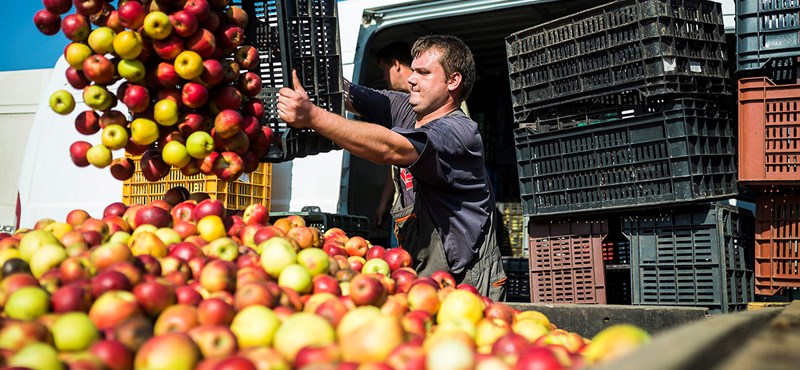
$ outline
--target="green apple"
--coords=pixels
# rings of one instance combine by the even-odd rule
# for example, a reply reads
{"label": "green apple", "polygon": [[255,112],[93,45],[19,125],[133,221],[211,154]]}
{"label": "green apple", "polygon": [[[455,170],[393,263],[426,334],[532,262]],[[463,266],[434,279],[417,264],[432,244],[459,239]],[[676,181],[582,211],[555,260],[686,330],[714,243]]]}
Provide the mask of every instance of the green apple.
{"label": "green apple", "polygon": [[51,244],[62,245],[59,241],[51,232],[44,230],[31,230],[23,235],[22,239],[21,239],[17,248],[20,254],[20,258],[27,262],[30,262],[32,256],[38,249],[45,245]]}
{"label": "green apple", "polygon": [[103,128],[101,136],[101,141],[103,145],[107,147],[111,150],[115,150],[124,148],[127,144],[129,139],[129,135],[126,128],[120,125],[110,125]]}
{"label": "green apple", "polygon": [[134,59],[139,56],[139,55],[143,49],[143,43],[141,35],[137,32],[132,30],[126,30],[119,33],[114,37],[113,44],[113,48],[116,54],[125,59]]}
{"label": "green apple", "polygon": [[65,48],[64,53],[65,59],[70,66],[78,70],[83,70],[84,61],[90,56],[94,54],[94,53],[90,46],[82,43],[76,42],[72,42]]}
{"label": "green apple", "polygon": [[127,244],[131,236],[131,234],[125,231],[117,231],[110,235],[109,240],[109,242],[117,242]]}
{"label": "green apple", "polygon": [[182,242],[181,236],[177,232],[171,228],[167,227],[163,227],[155,230],[155,235],[159,237],[166,247],[167,246]]}
{"label": "green apple", "polygon": [[235,315],[230,325],[230,329],[237,336],[239,347],[243,349],[252,347],[271,346],[273,342],[274,335],[280,325],[280,320],[277,315],[270,309],[262,305],[252,305],[244,308]]}
{"label": "green apple", "polygon": [[290,264],[281,271],[278,278],[278,286],[285,287],[292,289],[301,294],[309,293],[312,289],[312,279],[311,275],[306,268],[298,264]]}
{"label": "green apple", "polygon": [[329,269],[330,261],[327,254],[321,248],[306,248],[297,253],[297,260],[299,264],[306,268],[306,270],[310,273],[312,277],[322,274],[327,273]]}
{"label": "green apple", "polygon": [[189,164],[193,159],[189,154],[186,147],[182,143],[173,140],[169,142],[163,147],[162,152],[162,158],[164,162],[174,167],[178,168],[182,168]]}
{"label": "green apple", "polygon": [[117,70],[120,76],[131,82],[140,82],[144,80],[146,76],[146,68],[140,60],[136,59],[123,59],[118,62]]}
{"label": "green apple", "polygon": [[226,237],[220,237],[210,242],[202,247],[205,254],[210,257],[221,259],[227,261],[235,261],[239,256],[239,244],[233,239]]}
{"label": "green apple", "polygon": [[188,50],[184,50],[175,58],[174,65],[175,72],[182,78],[186,80],[193,80],[201,75],[204,69],[202,57],[196,52]]}
{"label": "green apple", "polygon": [[69,92],[65,90],[61,89],[56,91],[50,96],[49,100],[49,104],[52,110],[57,113],[62,115],[66,115],[70,113],[74,110],[75,106],[75,101],[73,95]]}
{"label": "green apple", "polygon": [[291,243],[282,237],[272,237],[259,245],[257,249],[261,251],[260,262],[265,272],[274,278],[278,278],[282,270],[286,267],[297,262],[297,255]]}
{"label": "green apple", "polygon": [[113,43],[116,33],[114,30],[108,27],[98,27],[89,34],[88,41],[89,46],[93,49],[96,54],[103,54],[114,53]]}
{"label": "green apple", "polygon": [[39,278],[46,272],[52,268],[60,265],[68,256],[64,247],[56,244],[49,244],[41,247],[34,253],[30,261],[30,269],[35,278]]}
{"label": "green apple", "polygon": [[391,272],[390,266],[388,264],[384,259],[380,258],[373,258],[366,261],[362,267],[361,272],[364,273],[377,273],[382,274],[386,276],[389,276]]}
{"label": "green apple", "polygon": [[85,312],[69,312],[62,315],[56,320],[51,329],[55,346],[60,351],[80,351],[88,349],[99,337],[97,328]]}
{"label": "green apple", "polygon": [[331,344],[335,342],[335,331],[331,324],[324,318],[313,313],[299,312],[288,317],[281,325],[276,333],[274,338],[275,348],[287,359],[294,359],[298,351],[302,348],[308,346],[321,346]]}
{"label": "green apple", "polygon": [[131,135],[130,140],[139,145],[146,146],[155,142],[159,136],[158,124],[154,121],[146,118],[136,118],[131,123]]}
{"label": "green apple", "polygon": [[151,233],[155,233],[158,229],[158,227],[154,225],[150,224],[144,224],[142,225],[137,225],[136,227],[131,234],[132,238],[133,237],[139,236],[138,235],[146,232]]}
{"label": "green apple", "polygon": [[89,163],[98,168],[104,168],[110,165],[113,159],[111,151],[109,148],[101,144],[96,144],[87,150],[86,156]]}
{"label": "green apple", "polygon": [[111,105],[114,101],[112,95],[105,86],[97,85],[90,85],[83,89],[83,99],[87,106],[95,110],[102,111],[106,110],[111,107]]}
{"label": "green apple", "polygon": [[202,159],[209,155],[215,148],[214,140],[210,134],[204,131],[197,131],[189,135],[189,136],[186,140],[186,148],[189,155],[194,158]]}
{"label": "green apple", "polygon": [[49,295],[43,288],[36,286],[26,286],[14,291],[9,297],[4,308],[4,311],[7,317],[20,320],[33,320],[47,313],[50,305],[50,300]]}
{"label": "green apple", "polygon": [[145,34],[151,39],[160,40],[169,36],[172,31],[172,25],[167,14],[160,11],[152,11],[146,15],[143,25]]}
{"label": "green apple", "polygon": [[47,344],[38,342],[27,345],[11,357],[8,363],[8,367],[27,368],[37,370],[62,370],[64,367],[59,359],[57,351],[51,346]]}
{"label": "green apple", "polygon": [[155,103],[153,115],[156,122],[164,126],[173,126],[178,122],[179,118],[179,108],[177,104],[174,100],[170,99],[162,99]]}

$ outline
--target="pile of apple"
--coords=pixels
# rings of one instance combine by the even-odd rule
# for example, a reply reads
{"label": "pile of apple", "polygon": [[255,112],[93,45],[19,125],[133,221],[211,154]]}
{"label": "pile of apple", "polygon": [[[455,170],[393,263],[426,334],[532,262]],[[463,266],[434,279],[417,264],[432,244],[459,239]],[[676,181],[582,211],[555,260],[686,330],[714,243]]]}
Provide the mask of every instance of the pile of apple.
{"label": "pile of apple", "polygon": [[162,199],[145,205],[110,204],[100,220],[81,210],[70,211],[64,222],[42,219],[33,228],[0,236],[2,324],[0,328],[0,367],[40,369],[313,369],[574,369],[619,357],[647,340],[647,334],[634,326],[612,326],[590,340],[558,328],[539,312],[517,310],[479,295],[473,286],[457,284],[450,273],[440,271],[427,278],[417,276],[405,249],[376,247],[360,236],[348,237],[342,229],[331,228],[322,233],[295,215],[271,221],[264,205],[251,205],[242,212],[228,213],[217,199],[198,202],[187,200],[173,206]]}
{"label": "pile of apple", "polygon": [[[166,177],[171,167],[179,168],[184,175],[213,174],[225,181],[234,181],[244,172],[254,172],[273,139],[271,127],[262,125],[265,114],[263,101],[256,97],[262,90],[261,76],[252,71],[259,63],[258,50],[253,46],[243,45],[245,28],[250,18],[240,7],[228,5],[227,0],[42,0],[44,8],[35,14],[34,23],[43,34],[53,35],[61,31],[71,42],[64,48],[64,56],[69,65],[65,75],[72,88],[82,90],[84,103],[91,109],[79,113],[75,119],[75,128],[83,135],[93,135],[101,131],[100,143],[76,142],[69,147],[72,160],[77,166],[110,167],[111,174],[118,180],[128,180],[134,173],[133,159],[124,156],[114,159],[111,151],[123,149],[133,156],[140,155],[143,175],[150,182]],[[75,107],[74,97],[68,90],[58,90],[49,97],[52,110],[63,115],[71,114]],[[119,101],[126,107],[129,116],[117,109]],[[74,3],[75,12],[61,17],[72,9]],[[119,83],[115,92],[108,88]]]}

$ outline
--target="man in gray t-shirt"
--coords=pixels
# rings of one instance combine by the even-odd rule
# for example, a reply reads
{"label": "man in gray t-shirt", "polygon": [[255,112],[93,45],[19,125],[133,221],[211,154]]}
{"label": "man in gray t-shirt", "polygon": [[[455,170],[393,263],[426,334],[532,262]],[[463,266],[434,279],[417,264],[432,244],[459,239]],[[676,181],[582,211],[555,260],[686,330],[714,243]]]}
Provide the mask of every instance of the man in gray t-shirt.
{"label": "man in gray t-shirt", "polygon": [[395,186],[401,194],[392,209],[399,244],[413,255],[416,272],[424,277],[438,270],[449,270],[458,281],[473,285],[483,294],[495,300],[503,299],[505,276],[496,239],[494,210],[495,202],[484,166],[482,141],[476,123],[464,115],[458,108],[471,92],[475,77],[474,61],[469,50],[461,40],[450,36],[424,36],[412,46],[412,74],[409,79],[410,93],[382,91],[346,84],[348,108],[378,125],[348,120],[314,106],[295,77],[295,89],[281,88],[278,106],[279,116],[291,126],[312,128],[353,154],[374,162],[395,165]]}

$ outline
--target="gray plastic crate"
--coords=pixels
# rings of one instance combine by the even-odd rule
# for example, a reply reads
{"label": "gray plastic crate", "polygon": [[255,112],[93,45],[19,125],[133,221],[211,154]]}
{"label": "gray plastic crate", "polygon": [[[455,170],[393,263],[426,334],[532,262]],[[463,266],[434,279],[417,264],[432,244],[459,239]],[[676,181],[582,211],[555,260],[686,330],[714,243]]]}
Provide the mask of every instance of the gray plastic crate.
{"label": "gray plastic crate", "polygon": [[708,307],[710,311],[726,313],[745,309],[754,296],[754,278],[753,269],[754,215],[749,211],[721,203],[709,203],[690,207],[653,211],[624,216],[621,221],[623,233],[630,239],[631,251],[632,303],[640,305],[671,305]]}
{"label": "gray plastic crate", "polygon": [[729,79],[728,63],[721,7],[719,3],[706,0],[619,0],[545,23],[512,34],[506,38],[506,50],[515,122],[529,121],[529,115],[536,110],[577,101],[630,91],[634,91],[649,99],[664,95],[700,95],[711,94],[730,95],[732,90]]}
{"label": "gray plastic crate", "polygon": [[515,131],[515,137],[521,198],[525,214],[538,217],[604,211],[616,209],[670,204],[721,198],[736,195],[736,145],[734,121],[728,112],[717,107],[716,103],[703,100],[683,99],[663,104],[659,112],[586,126],[538,134],[535,128],[520,128]]}
{"label": "gray plastic crate", "polygon": [[735,22],[737,46],[737,72],[753,72],[758,69],[767,76],[779,80],[783,79],[774,74],[775,70],[794,75],[795,64],[792,59],[800,55],[800,1],[794,0],[736,0],[736,18]]}

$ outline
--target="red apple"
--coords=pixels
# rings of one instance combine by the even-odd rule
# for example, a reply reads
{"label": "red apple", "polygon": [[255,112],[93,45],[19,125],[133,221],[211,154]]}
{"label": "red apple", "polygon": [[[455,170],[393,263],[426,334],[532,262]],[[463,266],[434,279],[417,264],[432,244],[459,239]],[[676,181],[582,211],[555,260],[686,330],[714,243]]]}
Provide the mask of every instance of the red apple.
{"label": "red apple", "polygon": [[229,326],[236,312],[233,306],[218,298],[209,298],[199,303],[197,310],[198,321],[201,325],[224,326]]}
{"label": "red apple", "polygon": [[128,1],[118,7],[118,14],[120,22],[124,27],[135,30],[141,27],[143,24],[146,12],[141,2],[135,1]]}
{"label": "red apple", "polygon": [[92,296],[89,290],[82,283],[73,283],[59,288],[54,292],[51,298],[51,306],[54,313],[63,313],[73,311],[88,312],[92,304]]}
{"label": "red apple", "polygon": [[81,90],[90,85],[91,81],[84,75],[83,71],[76,69],[72,67],[68,67],[65,73],[68,82],[73,88],[77,90]]}
{"label": "red apple", "polygon": [[120,342],[116,340],[101,340],[92,344],[88,351],[101,361],[105,367],[111,370],[133,370],[133,354]]}
{"label": "red apple", "polygon": [[[233,357],[238,349],[238,343],[236,337],[229,327],[219,325],[203,325],[192,328],[188,333],[193,340],[199,347],[201,354],[204,358],[221,358],[227,360]],[[220,369],[218,365],[215,369]]]}
{"label": "red apple", "polygon": [[208,17],[211,12],[210,7],[207,0],[187,0],[183,9],[195,15],[200,22],[204,22]]}
{"label": "red apple", "polygon": [[350,297],[356,306],[371,305],[380,307],[386,299],[387,293],[383,284],[376,278],[370,275],[359,274],[350,281]]}
{"label": "red apple", "polygon": [[89,317],[99,330],[112,329],[128,318],[137,315],[141,313],[138,303],[133,293],[126,291],[108,291],[97,298],[89,310]]}
{"label": "red apple", "polygon": [[95,54],[85,59],[83,65],[83,73],[89,80],[97,84],[104,85],[108,84],[114,80],[114,76],[116,69],[113,63],[103,55]]}
{"label": "red apple", "polygon": [[239,155],[233,152],[226,151],[221,153],[217,160],[213,163],[213,172],[220,180],[229,182],[237,180],[243,171],[243,161]]}
{"label": "red apple", "polygon": [[185,50],[183,39],[179,35],[172,33],[166,38],[152,41],[153,50],[162,60],[171,61],[175,59],[181,52]]}
{"label": "red apple", "polygon": [[110,172],[115,179],[122,181],[132,178],[135,172],[135,164],[131,158],[123,157],[121,158],[117,158],[112,161],[109,167]]}
{"label": "red apple", "polygon": [[181,92],[181,102],[187,107],[196,109],[204,106],[208,100],[209,96],[207,88],[199,83],[189,82],[183,85]]}
{"label": "red apple", "polygon": [[197,204],[192,213],[193,220],[197,222],[204,217],[210,215],[215,215],[221,218],[225,218],[225,209],[224,205],[221,201],[214,199],[207,199],[202,201]]}
{"label": "red apple", "polygon": [[60,15],[52,12],[46,9],[40,9],[34,16],[33,21],[37,28],[41,33],[45,35],[50,36],[57,34],[61,29],[61,19]]}
{"label": "red apple", "polygon": [[312,280],[313,288],[313,293],[318,293],[325,292],[333,294],[337,296],[341,296],[342,294],[341,288],[338,281],[332,276],[324,274],[315,276]]}
{"label": "red apple", "polygon": [[184,285],[175,287],[175,292],[178,304],[198,305],[203,299],[199,292],[194,288],[188,285]]}
{"label": "red apple", "polygon": [[454,277],[447,271],[442,270],[438,270],[431,274],[431,278],[439,284],[439,288],[452,287],[454,288],[457,285]]}
{"label": "red apple", "polygon": [[199,27],[199,23],[195,14],[186,10],[180,10],[169,15],[170,22],[171,22],[175,33],[182,37],[187,37],[196,32]]}
{"label": "red apple", "polygon": [[344,244],[344,248],[349,256],[356,256],[363,257],[366,255],[369,248],[367,241],[363,237],[357,236],[353,236]]}
{"label": "red apple", "polygon": [[149,338],[153,336],[153,324],[152,320],[140,314],[129,317],[116,326],[106,330],[106,339],[112,339],[118,341],[126,347],[131,353],[135,353]]}
{"label": "red apple", "polygon": [[72,7],[72,2],[69,0],[43,0],[42,2],[44,7],[49,11],[59,15],[67,13]]}
{"label": "red apple", "polygon": [[365,256],[365,260],[370,260],[375,258],[379,258],[384,259],[385,253],[386,253],[386,249],[384,247],[375,245],[371,247],[370,247],[367,252]]}
{"label": "red apple", "polygon": [[247,72],[240,75],[238,82],[238,87],[240,92],[244,95],[250,97],[254,97],[261,93],[262,89],[262,82],[261,78],[258,74],[251,72]]}
{"label": "red apple", "polygon": [[386,251],[384,258],[389,265],[391,270],[393,272],[403,267],[412,267],[412,258],[410,254],[405,250],[401,248],[391,248]]}
{"label": "red apple", "polygon": [[134,287],[133,292],[136,297],[139,304],[143,311],[148,315],[152,317],[156,317],[169,306],[176,303],[176,297],[171,287],[155,281],[145,282],[139,284]]}
{"label": "red apple", "polygon": [[184,46],[186,50],[190,50],[195,52],[205,60],[209,59],[217,48],[217,41],[213,33],[206,29],[202,28],[197,30],[191,35],[186,38]]}
{"label": "red apple", "polygon": [[91,279],[91,287],[92,295],[96,298],[109,291],[129,291],[132,287],[131,283],[127,277],[120,272],[109,269],[99,273],[99,274]]}
{"label": "red apple", "polygon": [[147,88],[141,85],[129,83],[125,83],[120,86],[117,94],[122,102],[127,106],[130,111],[138,113],[143,112],[150,106],[150,94]]}
{"label": "red apple", "polygon": [[80,14],[88,16],[97,13],[102,10],[104,3],[102,0],[73,0],[76,12]]}
{"label": "red apple", "polygon": [[91,30],[91,24],[86,16],[77,13],[65,16],[61,22],[61,29],[65,37],[71,41],[80,42],[85,41],[88,37]]}
{"label": "red apple", "polygon": [[135,222],[137,226],[148,224],[158,228],[167,227],[171,227],[172,221],[172,217],[169,212],[159,207],[148,205],[141,207],[135,217]]}
{"label": "red apple", "polygon": [[78,115],[75,119],[75,127],[78,132],[84,135],[92,135],[100,131],[100,116],[93,110],[87,110],[78,114]]}
{"label": "red apple", "polygon": [[225,49],[235,49],[239,47],[244,41],[244,30],[237,25],[233,24],[226,24],[221,27],[217,35],[220,46]]}

